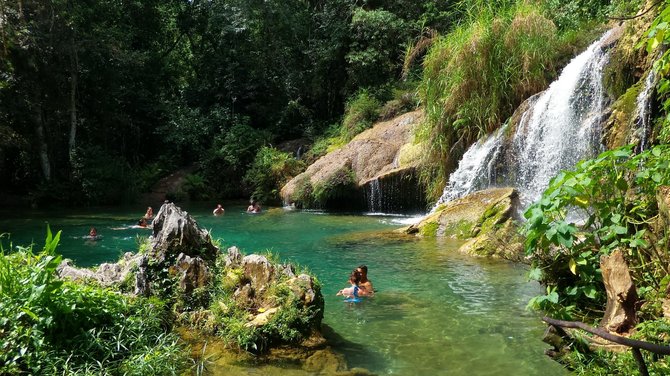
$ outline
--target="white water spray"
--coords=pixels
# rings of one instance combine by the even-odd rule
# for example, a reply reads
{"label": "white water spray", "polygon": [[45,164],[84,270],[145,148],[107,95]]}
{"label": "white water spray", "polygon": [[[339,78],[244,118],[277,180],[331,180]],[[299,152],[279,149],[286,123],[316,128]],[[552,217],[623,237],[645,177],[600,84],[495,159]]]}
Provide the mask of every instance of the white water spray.
{"label": "white water spray", "polygon": [[522,206],[526,206],[539,197],[550,181],[560,170],[573,168],[579,160],[593,156],[604,149],[600,141],[602,116],[606,103],[602,79],[603,70],[610,57],[604,45],[613,31],[609,31],[568,64],[557,79],[542,93],[522,116],[511,141],[503,143],[502,130],[474,144],[464,155],[457,170],[452,174],[445,190],[437,205],[458,198],[475,191],[499,185],[514,186],[520,191]]}

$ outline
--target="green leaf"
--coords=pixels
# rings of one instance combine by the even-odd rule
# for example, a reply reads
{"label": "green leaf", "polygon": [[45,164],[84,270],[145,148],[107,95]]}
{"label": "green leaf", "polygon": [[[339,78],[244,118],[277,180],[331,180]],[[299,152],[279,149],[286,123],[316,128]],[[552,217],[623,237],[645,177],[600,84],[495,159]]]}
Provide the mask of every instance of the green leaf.
{"label": "green leaf", "polygon": [[539,268],[533,268],[529,271],[528,276],[528,277],[530,280],[534,280],[538,281],[541,280],[542,276],[542,270]]}
{"label": "green leaf", "polygon": [[586,297],[590,298],[591,299],[595,299],[597,295],[597,291],[595,287],[592,285],[588,285],[584,287],[583,291]]}
{"label": "green leaf", "polygon": [[555,304],[557,304],[559,300],[559,296],[557,292],[556,291],[552,291],[551,293],[547,295],[547,300]]}
{"label": "green leaf", "polygon": [[573,275],[577,275],[577,265],[574,259],[572,257],[569,261],[569,268]]}

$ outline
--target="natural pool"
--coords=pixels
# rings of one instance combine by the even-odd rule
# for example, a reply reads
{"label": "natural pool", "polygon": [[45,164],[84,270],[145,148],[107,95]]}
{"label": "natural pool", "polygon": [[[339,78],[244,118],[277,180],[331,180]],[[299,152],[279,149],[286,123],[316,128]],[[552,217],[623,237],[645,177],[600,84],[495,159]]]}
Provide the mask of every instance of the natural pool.
{"label": "natural pool", "polygon": [[[322,282],[326,303],[325,322],[342,338],[333,347],[345,355],[350,367],[364,367],[378,374],[393,375],[563,375],[569,373],[542,354],[547,345],[540,341],[544,326],[535,314],[524,310],[527,299],[540,292],[540,286],[526,281],[526,267],[504,262],[474,259],[455,253],[458,243],[430,239],[399,239],[384,232],[401,226],[397,216],[331,214],[271,209],[256,215],[245,214],[243,206],[227,206],[224,217],[212,217],[210,207],[194,204],[181,206],[226,246],[237,245],[246,253],[270,250],[286,260],[308,267]],[[150,230],[125,228],[120,230],[112,229],[132,225],[145,211],[140,207],[79,210],[0,212],[0,233],[10,232],[14,245],[26,245],[32,242],[41,248],[47,221],[54,231],[63,230],[60,252],[83,267],[114,261],[125,251],[134,251],[139,237],[149,236]],[[358,264],[368,264],[370,277],[378,291],[377,297],[355,305],[344,304],[334,293],[346,285],[348,273]],[[94,225],[102,238],[94,243],[83,238]],[[254,375],[268,373],[258,369],[241,367],[234,373]],[[8,239],[2,239],[4,249],[8,248]]]}

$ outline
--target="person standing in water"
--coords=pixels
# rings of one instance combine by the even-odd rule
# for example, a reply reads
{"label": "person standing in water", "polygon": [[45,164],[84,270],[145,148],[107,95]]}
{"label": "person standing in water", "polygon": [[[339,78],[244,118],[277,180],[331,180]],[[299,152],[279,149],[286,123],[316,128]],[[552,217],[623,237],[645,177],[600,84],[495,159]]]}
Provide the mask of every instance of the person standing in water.
{"label": "person standing in water", "polygon": [[361,277],[359,284],[360,291],[359,292],[360,296],[374,296],[374,289],[371,281],[367,277],[367,273],[368,269],[366,265],[361,265],[356,268],[356,272],[360,273]]}
{"label": "person standing in water", "polygon": [[217,216],[222,215],[224,214],[225,210],[222,206],[221,204],[218,204],[216,208],[213,211],[213,215]]}
{"label": "person standing in water", "polygon": [[261,208],[257,201],[251,199],[250,204],[247,209],[247,212],[252,213],[257,213],[261,212]]}

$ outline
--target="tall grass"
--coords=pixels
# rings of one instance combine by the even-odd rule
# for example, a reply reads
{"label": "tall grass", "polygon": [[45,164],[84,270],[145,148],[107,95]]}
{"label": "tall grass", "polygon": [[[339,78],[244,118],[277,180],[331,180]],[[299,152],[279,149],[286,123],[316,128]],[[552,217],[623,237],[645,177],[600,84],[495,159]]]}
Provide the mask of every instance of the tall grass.
{"label": "tall grass", "polygon": [[448,175],[468,146],[478,138],[494,130],[504,122],[524,99],[546,87],[556,72],[554,63],[557,59],[558,34],[555,25],[543,15],[537,6],[523,2],[501,1],[496,2],[466,1],[464,11],[467,21],[456,27],[449,33],[436,39],[424,60],[424,71],[420,92],[426,111],[427,121],[417,135],[421,141],[428,141],[430,149],[425,166],[433,166],[423,173],[430,197],[437,198],[446,182]]}

